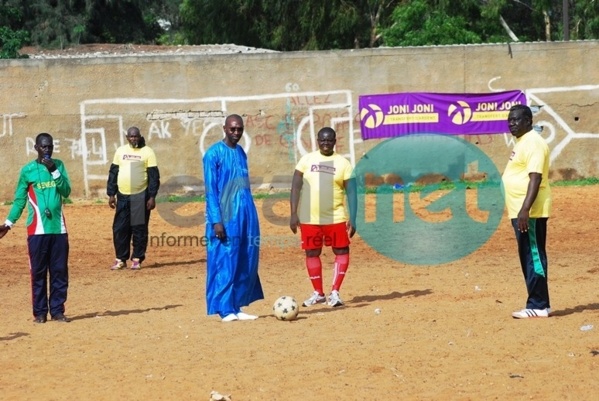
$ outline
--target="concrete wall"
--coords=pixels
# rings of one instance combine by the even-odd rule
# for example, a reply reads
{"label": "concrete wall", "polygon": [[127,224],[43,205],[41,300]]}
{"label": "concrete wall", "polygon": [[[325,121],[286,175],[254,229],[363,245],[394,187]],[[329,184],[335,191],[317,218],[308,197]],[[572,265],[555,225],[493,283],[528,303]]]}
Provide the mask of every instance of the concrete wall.
{"label": "concrete wall", "polygon": [[[246,135],[242,145],[247,149],[254,185],[266,187],[288,185],[297,159],[304,153],[315,149],[314,134],[324,125],[334,126],[338,132],[338,150],[356,163],[377,141],[361,141],[357,105],[359,95],[400,92],[477,93],[513,89],[524,90],[532,103],[545,105],[534,121],[544,126],[543,135],[550,145],[552,162],[551,179],[599,176],[599,41],[373,49],[338,51],[219,55],[164,55],[42,60],[0,60],[0,114],[4,117],[0,139],[0,201],[11,200],[20,167],[35,156],[33,145],[37,132],[50,132],[57,142],[54,157],[65,161],[73,184],[72,198],[105,198],[105,181],[115,148],[124,142],[124,133],[129,126],[136,125],[157,154],[163,182],[162,194],[199,190],[202,186],[201,156],[207,147],[222,137],[223,116],[231,112],[245,115]],[[470,136],[465,139],[477,144],[503,170],[513,144],[510,134]]]}

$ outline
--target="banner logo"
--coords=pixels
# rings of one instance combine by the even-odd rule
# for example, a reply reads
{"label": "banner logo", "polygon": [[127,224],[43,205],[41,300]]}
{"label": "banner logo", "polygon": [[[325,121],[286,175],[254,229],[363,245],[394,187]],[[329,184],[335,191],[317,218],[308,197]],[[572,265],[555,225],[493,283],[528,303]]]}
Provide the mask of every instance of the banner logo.
{"label": "banner logo", "polygon": [[448,109],[448,117],[450,117],[452,123],[457,125],[461,125],[466,123],[470,121],[472,117],[472,111],[468,103],[464,101],[458,100],[457,104],[451,104]]}
{"label": "banner logo", "polygon": [[361,120],[364,125],[369,128],[375,128],[383,124],[384,120],[384,114],[380,107],[375,104],[368,104],[367,106],[362,108],[360,114]]}

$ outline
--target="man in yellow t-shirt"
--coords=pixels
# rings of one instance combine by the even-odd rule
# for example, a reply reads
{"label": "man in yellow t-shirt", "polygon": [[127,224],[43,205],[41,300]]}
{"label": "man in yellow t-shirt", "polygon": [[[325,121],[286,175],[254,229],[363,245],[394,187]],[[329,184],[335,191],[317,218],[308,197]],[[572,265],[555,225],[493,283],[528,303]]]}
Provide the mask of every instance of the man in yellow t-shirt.
{"label": "man in yellow t-shirt", "polygon": [[[156,157],[153,150],[145,145],[145,141],[137,127],[130,127],[126,136],[128,144],[119,147],[116,151],[110,169],[107,184],[108,203],[111,208],[116,210],[113,223],[113,240],[116,256],[115,263],[111,266],[111,270],[118,270],[126,267],[126,262],[131,255],[131,269],[136,270],[141,268],[141,263],[144,261],[148,242],[148,228],[151,210],[155,208],[155,200],[160,184],[160,177]],[[132,243],[133,249],[132,256],[130,248]]]}
{"label": "man in yellow t-shirt", "polygon": [[[349,239],[356,233],[355,222],[357,200],[354,179],[352,179],[352,167],[348,160],[335,152],[336,134],[332,128],[326,127],[318,132],[317,139],[319,150],[303,156],[297,164],[293,177],[290,201],[291,212],[290,225],[292,232],[296,233],[299,226],[301,233],[302,248],[305,252],[307,269],[314,291],[311,297],[302,303],[304,307],[327,302],[323,289],[322,278],[322,266],[320,257],[323,246],[331,246],[335,256],[333,284],[328,300],[328,306],[338,307],[344,304],[339,295],[339,291],[349,265]],[[346,195],[348,199],[349,217],[347,213],[344,200]]]}
{"label": "man in yellow t-shirt", "polygon": [[511,314],[515,318],[548,317],[551,311],[548,289],[547,274],[546,233],[551,204],[551,194],[548,180],[549,170],[549,149],[544,139],[532,127],[532,110],[526,105],[516,105],[510,109],[508,117],[509,128],[516,142],[502,177],[502,181],[508,214],[516,235],[520,262],[528,292],[526,307]]}

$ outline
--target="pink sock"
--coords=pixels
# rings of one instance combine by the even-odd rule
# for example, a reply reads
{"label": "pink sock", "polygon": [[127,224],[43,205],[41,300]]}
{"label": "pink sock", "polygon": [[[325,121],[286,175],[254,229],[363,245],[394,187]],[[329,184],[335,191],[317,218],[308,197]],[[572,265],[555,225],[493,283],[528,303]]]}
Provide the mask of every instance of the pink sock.
{"label": "pink sock", "polygon": [[341,255],[336,255],[335,259],[334,268],[333,286],[332,289],[338,291],[341,287],[343,281],[349,265],[349,254],[343,254]]}
{"label": "pink sock", "polygon": [[323,294],[322,273],[322,266],[320,257],[306,257],[306,265],[308,272],[314,291],[316,291],[320,294]]}

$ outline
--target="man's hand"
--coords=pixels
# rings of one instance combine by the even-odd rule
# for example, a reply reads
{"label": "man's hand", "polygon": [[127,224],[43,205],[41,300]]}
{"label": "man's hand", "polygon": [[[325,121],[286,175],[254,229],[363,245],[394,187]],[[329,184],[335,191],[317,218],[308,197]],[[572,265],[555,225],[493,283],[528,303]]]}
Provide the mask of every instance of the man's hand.
{"label": "man's hand", "polygon": [[299,218],[297,214],[292,214],[290,218],[290,223],[289,225],[291,230],[294,234],[297,233],[297,229],[300,223]]}
{"label": "man's hand", "polygon": [[54,162],[51,158],[42,158],[41,163],[42,164],[47,168],[50,173],[54,172],[57,168]]}
{"label": "man's hand", "polygon": [[523,233],[528,231],[529,225],[529,211],[525,209],[521,209],[518,214],[517,219],[518,230]]}
{"label": "man's hand", "polygon": [[4,224],[1,226],[0,227],[0,239],[3,238],[10,229],[10,227]]}
{"label": "man's hand", "polygon": [[346,226],[349,237],[351,238],[355,235],[356,231],[355,223],[353,223],[350,221],[348,221]]}
{"label": "man's hand", "polygon": [[218,239],[222,240],[226,239],[226,233],[224,227],[222,223],[216,223],[213,225],[214,233],[215,231],[215,235]]}
{"label": "man's hand", "polygon": [[111,209],[115,209],[116,205],[116,199],[114,195],[113,196],[109,196],[108,205],[109,205]]}
{"label": "man's hand", "polygon": [[153,197],[150,197],[147,201],[146,206],[147,210],[152,210],[156,207],[155,200]]}

